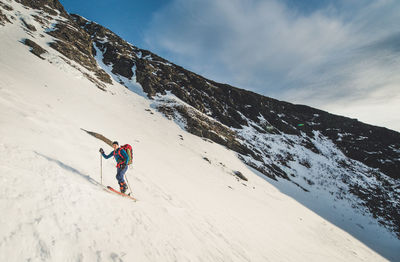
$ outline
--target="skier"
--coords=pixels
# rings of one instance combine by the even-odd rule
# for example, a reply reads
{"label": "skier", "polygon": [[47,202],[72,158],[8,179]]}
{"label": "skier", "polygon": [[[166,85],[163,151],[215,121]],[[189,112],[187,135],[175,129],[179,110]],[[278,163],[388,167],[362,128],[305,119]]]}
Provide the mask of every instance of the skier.
{"label": "skier", "polygon": [[104,151],[101,147],[99,151],[106,160],[112,156],[114,156],[115,159],[117,163],[117,173],[116,178],[118,181],[120,188],[121,193],[125,193],[128,187],[124,179],[124,175],[126,172],[128,168],[128,164],[129,158],[128,154],[126,153],[124,149],[119,148],[119,145],[117,141],[112,142],[112,147],[115,149],[110,154],[106,155],[105,156]]}

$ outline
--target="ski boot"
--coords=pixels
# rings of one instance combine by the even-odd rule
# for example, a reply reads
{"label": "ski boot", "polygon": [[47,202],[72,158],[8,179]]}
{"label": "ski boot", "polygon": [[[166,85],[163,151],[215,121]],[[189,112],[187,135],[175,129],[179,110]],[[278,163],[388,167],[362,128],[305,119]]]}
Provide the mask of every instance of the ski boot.
{"label": "ski boot", "polygon": [[128,188],[126,182],[122,182],[118,184],[120,184],[120,192],[124,194],[125,194],[125,193]]}

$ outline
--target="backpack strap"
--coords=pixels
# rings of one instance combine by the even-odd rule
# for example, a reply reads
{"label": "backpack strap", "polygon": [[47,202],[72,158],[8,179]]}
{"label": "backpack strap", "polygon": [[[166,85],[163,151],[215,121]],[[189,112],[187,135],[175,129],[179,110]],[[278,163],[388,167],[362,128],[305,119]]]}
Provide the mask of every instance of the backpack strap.
{"label": "backpack strap", "polygon": [[125,160],[125,156],[124,158],[121,153],[121,148],[119,148],[118,153],[121,158]]}
{"label": "backpack strap", "polygon": [[118,148],[117,152],[115,151],[113,152],[114,156],[117,154],[123,158],[122,154],[120,153],[121,149],[122,148]]}
{"label": "backpack strap", "polygon": [[113,152],[114,158],[117,153],[121,158],[122,160],[123,158],[123,161],[118,163],[117,162],[117,167],[118,169],[120,165],[126,161],[124,161],[125,159],[122,155],[120,151],[121,151],[121,148],[119,148],[117,152],[115,151]]}

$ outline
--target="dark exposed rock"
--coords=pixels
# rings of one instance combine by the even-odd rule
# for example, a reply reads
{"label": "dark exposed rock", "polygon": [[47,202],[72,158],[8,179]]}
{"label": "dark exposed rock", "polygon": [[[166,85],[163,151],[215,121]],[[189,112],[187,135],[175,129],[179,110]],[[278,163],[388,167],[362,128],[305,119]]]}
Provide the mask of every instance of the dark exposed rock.
{"label": "dark exposed rock", "polygon": [[209,163],[210,165],[211,163],[211,162],[207,157],[203,157],[203,159]]}
{"label": "dark exposed rock", "polygon": [[307,185],[310,185],[311,186],[315,184],[313,181],[305,177],[302,178],[309,184]]}
{"label": "dark exposed rock", "polygon": [[321,153],[320,152],[316,147],[312,141],[308,137],[303,140],[302,139],[302,143],[301,145],[308,149],[317,154]]}
{"label": "dark exposed rock", "polygon": [[300,164],[306,167],[307,168],[311,168],[311,166],[308,160],[307,159],[303,159],[299,161],[299,165]]}
{"label": "dark exposed rock", "polygon": [[31,48],[30,52],[34,54],[39,57],[39,58],[44,59],[41,55],[45,53],[47,53],[47,51],[33,41],[29,39],[26,39],[22,40],[22,44],[23,43]]}
{"label": "dark exposed rock", "polygon": [[249,181],[248,180],[240,171],[235,171],[233,172],[234,174],[235,175],[239,178],[245,181]]}
{"label": "dark exposed rock", "polygon": [[69,16],[67,12],[66,12],[64,8],[58,0],[15,0],[15,1],[32,8],[42,10],[52,15],[57,15],[59,14],[55,11],[57,10],[60,14],[60,15],[64,17],[68,17]]}
{"label": "dark exposed rock", "polygon": [[32,25],[26,22],[25,19],[21,18],[21,20],[27,29],[31,30],[32,31],[37,31],[35,27],[35,26]]}
{"label": "dark exposed rock", "polygon": [[[52,29],[47,31],[47,34],[53,36],[56,40],[50,43],[49,46],[61,53],[67,58],[77,63],[95,74],[97,80],[89,74],[71,63],[66,61],[70,65],[80,71],[89,80],[96,84],[96,86],[103,90],[106,88],[105,83],[111,84],[112,82],[110,77],[103,69],[99,68],[92,52],[93,44],[90,35],[84,30],[80,28],[64,9],[58,0],[39,0],[35,1],[21,0],[17,0],[26,6],[44,11],[51,15],[55,15],[59,14],[69,19],[67,20],[59,20]],[[47,15],[44,14],[40,16],[36,15],[32,17],[44,27],[47,23],[46,19],[53,19]],[[36,31],[36,28],[32,25],[28,24],[24,19],[21,19],[25,26],[27,28],[32,31]]]}
{"label": "dark exposed rock", "polygon": [[0,3],[0,7],[4,9],[4,10],[11,11],[13,10],[12,6],[9,5],[5,3],[1,2]]}
{"label": "dark exposed rock", "polygon": [[102,69],[97,66],[97,62],[94,58],[92,51],[92,44],[91,37],[83,30],[79,28],[74,27],[74,24],[63,22],[59,22],[55,27],[53,31],[49,31],[48,34],[58,39],[54,42],[50,43],[50,47],[51,47],[58,51],[65,56],[81,65],[87,69],[94,72],[97,78],[101,81],[111,84],[112,82],[110,76]]}
{"label": "dark exposed rock", "polygon": [[395,232],[400,239],[400,233],[397,227],[400,225],[400,213],[399,215],[400,203],[394,202],[392,206],[387,206],[383,207],[385,202],[391,197],[388,194],[391,190],[388,188],[371,187],[367,189],[363,188],[357,184],[350,186],[350,192],[355,195],[364,200],[364,204],[378,221]]}
{"label": "dark exposed rock", "polygon": [[174,104],[170,105],[167,103],[163,103],[158,106],[158,110],[171,119],[175,118],[175,113],[177,113],[186,120],[186,130],[191,133],[198,136],[202,137],[207,138],[226,147],[244,155],[251,155],[256,158],[257,158],[255,154],[248,148],[244,145],[240,143],[237,139],[235,132],[224,126],[218,122],[206,117],[203,115],[188,107]]}
{"label": "dark exposed rock", "polygon": [[[92,38],[96,47],[100,49],[103,53],[103,62],[108,65],[113,65],[112,73],[131,79],[134,74],[135,73],[131,71],[135,61],[133,59],[135,55],[134,51],[138,49],[129,44],[125,41],[118,37],[113,33],[109,30],[95,23],[90,22],[83,18],[79,16],[75,15],[71,15],[76,23],[80,26],[85,29]],[[108,41],[103,41],[106,37]]]}
{"label": "dark exposed rock", "polygon": [[[43,26],[46,26],[46,19],[41,16],[37,15],[32,15],[32,16],[36,22],[37,22]],[[48,16],[47,19],[49,19]]]}
{"label": "dark exposed rock", "polygon": [[1,9],[0,10],[0,25],[5,25],[6,22],[11,23],[11,22],[5,14],[4,15]]}

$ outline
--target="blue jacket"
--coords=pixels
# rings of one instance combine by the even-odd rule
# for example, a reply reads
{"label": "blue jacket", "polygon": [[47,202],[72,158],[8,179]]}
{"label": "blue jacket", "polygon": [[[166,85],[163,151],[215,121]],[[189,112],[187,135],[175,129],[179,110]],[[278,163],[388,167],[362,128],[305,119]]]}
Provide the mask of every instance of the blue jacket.
{"label": "blue jacket", "polygon": [[[108,159],[113,156],[114,156],[115,160],[116,160],[117,164],[123,162],[125,162],[126,165],[128,165],[129,159],[129,157],[125,150],[119,148],[115,151],[112,151],[110,154],[106,155],[103,152],[102,155],[103,157],[107,159]],[[121,158],[121,157],[118,152],[119,149],[121,154],[125,159]]]}

